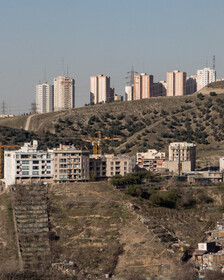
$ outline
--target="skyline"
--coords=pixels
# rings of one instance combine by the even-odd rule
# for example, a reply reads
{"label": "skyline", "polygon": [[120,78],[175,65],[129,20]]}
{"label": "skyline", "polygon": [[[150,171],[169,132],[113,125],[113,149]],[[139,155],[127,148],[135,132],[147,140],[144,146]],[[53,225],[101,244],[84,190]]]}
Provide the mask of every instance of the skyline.
{"label": "skyline", "polygon": [[213,1],[201,0],[196,1],[160,0],[154,1],[140,0],[137,5],[135,1],[102,0],[92,1],[88,0],[80,1],[73,1],[69,0],[62,2],[55,0],[33,2],[26,0],[15,1],[7,2],[2,0],[0,14],[1,32],[0,89],[1,103],[5,101],[9,109],[8,113],[21,113],[29,111],[31,102],[35,100],[35,87],[39,82],[44,80],[45,70],[48,83],[53,85],[53,79],[63,74],[62,59],[66,73],[69,66],[69,76],[75,79],[76,108],[89,102],[89,94],[90,90],[89,77],[100,74],[111,76],[111,87],[115,87],[116,94],[124,94],[126,72],[130,71],[132,66],[139,72],[145,72],[154,76],[154,81],[166,80],[166,73],[176,69],[187,72],[188,76],[196,74],[197,70],[206,67],[206,59],[208,63],[208,67],[212,67],[212,56],[216,54],[216,64],[217,78],[224,77],[222,47],[224,40],[221,34],[221,28],[224,22],[222,11],[224,7],[224,2],[220,0]]}

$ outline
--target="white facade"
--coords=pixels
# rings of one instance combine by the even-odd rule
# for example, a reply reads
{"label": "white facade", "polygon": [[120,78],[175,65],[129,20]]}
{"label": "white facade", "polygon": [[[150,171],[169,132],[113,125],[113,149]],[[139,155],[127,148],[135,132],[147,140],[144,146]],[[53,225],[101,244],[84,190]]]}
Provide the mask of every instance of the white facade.
{"label": "white facade", "polygon": [[30,143],[25,143],[21,149],[12,151],[4,151],[4,175],[6,187],[18,183],[26,182],[39,181],[48,182],[52,180],[53,176],[53,150],[43,151],[37,150],[38,146],[38,142],[33,140],[33,145]]}
{"label": "white facade", "polygon": [[75,108],[75,80],[72,78],[67,77],[63,76],[60,76],[54,79],[54,111],[57,111],[70,109]]}
{"label": "white facade", "polygon": [[132,101],[133,99],[133,86],[125,86],[125,101]]}
{"label": "white facade", "polygon": [[220,172],[223,172],[224,168],[224,157],[221,157],[219,161],[219,168]]}
{"label": "white facade", "polygon": [[36,86],[36,101],[37,113],[44,113],[53,112],[53,86],[46,83],[41,84],[37,85]]}
{"label": "white facade", "polygon": [[90,79],[90,102],[91,104],[95,104],[103,102],[103,103],[106,102],[112,101],[110,85],[110,77],[105,76],[101,75],[96,75],[98,76],[91,76]]}
{"label": "white facade", "polygon": [[210,83],[215,82],[216,80],[216,71],[213,69],[207,68],[203,68],[205,69],[198,70],[197,73],[197,91],[204,87]]}

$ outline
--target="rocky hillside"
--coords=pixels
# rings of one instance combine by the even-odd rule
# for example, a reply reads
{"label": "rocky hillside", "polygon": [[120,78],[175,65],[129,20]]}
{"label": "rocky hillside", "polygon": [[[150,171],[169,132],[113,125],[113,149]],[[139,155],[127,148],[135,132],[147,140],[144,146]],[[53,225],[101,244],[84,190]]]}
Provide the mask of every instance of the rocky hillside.
{"label": "rocky hillside", "polygon": [[[50,222],[50,243],[52,264],[54,279],[105,279],[106,274],[115,275],[117,279],[133,279],[133,275],[137,275],[135,279],[146,279],[143,277],[159,277],[158,279],[168,278],[178,280],[174,272],[182,268],[180,260],[184,255],[184,251],[196,247],[198,242],[203,240],[205,231],[214,227],[215,222],[222,218],[223,206],[223,187],[212,186],[202,187],[198,186],[190,188],[173,181],[162,181],[157,187],[151,183],[145,183],[133,189],[119,190],[107,182],[62,184],[52,185],[48,191],[48,207]],[[5,200],[1,200],[1,221],[5,221],[0,230],[0,239],[3,244],[0,251],[1,264],[0,275],[13,275],[18,272],[16,248],[10,217],[10,206],[7,211],[3,206],[9,204],[8,196],[3,195]]]}

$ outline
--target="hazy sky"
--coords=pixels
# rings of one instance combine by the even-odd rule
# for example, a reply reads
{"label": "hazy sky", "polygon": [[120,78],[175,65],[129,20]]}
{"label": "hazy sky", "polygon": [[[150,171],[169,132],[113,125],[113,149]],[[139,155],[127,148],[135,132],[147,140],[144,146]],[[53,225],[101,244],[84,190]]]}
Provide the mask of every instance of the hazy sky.
{"label": "hazy sky", "polygon": [[224,25],[224,0],[218,0],[96,0],[0,0],[0,114],[3,100],[7,103],[8,113],[21,113],[29,111],[31,102],[35,100],[35,85],[44,80],[44,71],[46,67],[47,81],[52,84],[53,78],[63,74],[62,59],[64,63],[65,73],[69,68],[69,76],[74,77],[76,81],[76,107],[80,107],[89,102],[89,76],[99,74],[110,75],[112,84],[117,94],[124,94],[126,72],[133,66],[136,71],[155,75],[153,81],[166,80],[166,72],[176,69],[187,72],[187,75],[195,74],[196,70],[206,66],[206,58],[208,62],[208,66],[212,66],[212,55],[216,54],[216,69],[218,78],[224,77],[224,57],[223,53],[224,41],[223,31]]}

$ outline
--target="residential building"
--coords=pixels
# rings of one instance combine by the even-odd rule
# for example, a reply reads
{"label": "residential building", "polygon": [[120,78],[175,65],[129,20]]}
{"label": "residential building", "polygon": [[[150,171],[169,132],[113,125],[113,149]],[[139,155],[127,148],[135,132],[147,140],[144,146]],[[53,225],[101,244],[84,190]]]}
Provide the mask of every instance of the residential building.
{"label": "residential building", "polygon": [[197,73],[197,91],[198,91],[202,88],[208,85],[208,84],[216,81],[216,70],[208,68],[203,68],[205,69],[198,70]]}
{"label": "residential building", "polygon": [[130,86],[125,86],[125,101],[132,101],[133,99],[133,85],[128,85]]}
{"label": "residential building", "polygon": [[54,79],[54,111],[57,111],[70,109],[75,108],[75,80],[72,78],[71,78],[64,76],[60,76]]}
{"label": "residential building", "polygon": [[49,83],[42,83],[44,84],[40,84],[36,85],[36,109],[37,113],[46,113],[53,112],[53,92],[53,86],[48,84]]}
{"label": "residential building", "polygon": [[188,95],[192,94],[197,91],[197,75],[193,75],[189,77],[188,77],[186,81],[186,94]]}
{"label": "residential building", "polygon": [[194,251],[193,255],[193,259],[197,268],[198,268],[200,273],[205,271],[206,270],[222,270],[223,272],[224,256],[224,220],[222,219],[221,221],[217,222],[216,228],[214,230],[210,230],[206,232],[206,241],[202,243],[198,243],[198,248]]}
{"label": "residential building", "polygon": [[89,162],[90,170],[89,172],[90,180],[96,180],[105,179],[106,177],[106,160],[105,156],[99,155],[95,155],[93,154],[89,156]]}
{"label": "residential building", "polygon": [[115,89],[111,89],[110,86],[110,77],[101,75],[96,75],[98,76],[91,76],[90,79],[90,103],[93,104],[103,103],[113,101],[112,94],[113,96],[114,90]]}
{"label": "residential building", "polygon": [[110,154],[106,154],[105,156],[106,160],[106,177],[112,177],[116,175],[125,175],[125,174],[133,172],[136,164],[136,161],[135,156],[119,155]]}
{"label": "residential building", "polygon": [[179,161],[183,168],[185,164],[186,166],[181,170],[187,171],[191,171],[195,170],[196,166],[196,145],[192,143],[182,142],[175,142],[169,144],[169,159],[170,165],[172,165],[172,161],[175,166],[178,166]]}
{"label": "residential building", "polygon": [[123,101],[123,96],[115,94],[114,95],[114,101]]}
{"label": "residential building", "polygon": [[53,178],[54,182],[65,182],[84,181],[88,181],[89,179],[89,151],[83,150],[78,150],[72,145],[60,145],[59,149],[58,147],[53,149],[54,171],[54,176]]}
{"label": "residential building", "polygon": [[167,92],[167,83],[165,81],[161,81],[157,83],[154,83],[153,86],[153,96],[156,97],[162,96],[166,96]]}
{"label": "residential building", "polygon": [[28,182],[52,182],[53,174],[53,150],[44,151],[38,150],[38,142],[33,140],[33,144],[29,143],[25,143],[23,147],[18,150],[8,151],[4,151],[4,174],[6,188],[7,187],[14,184]]}
{"label": "residential building", "polygon": [[186,72],[181,72],[178,70],[176,70],[172,72],[167,72],[167,96],[182,96],[186,94]]}
{"label": "residential building", "polygon": [[153,75],[149,75],[145,73],[141,73],[140,75],[135,75],[134,78],[133,96],[133,100],[137,100],[142,99],[149,98],[153,96]]}
{"label": "residential building", "polygon": [[164,168],[165,154],[164,152],[158,152],[158,151],[154,149],[150,149],[146,152],[138,153],[136,155],[136,164],[141,168],[143,168],[149,171],[158,171],[158,169],[163,168]]}

